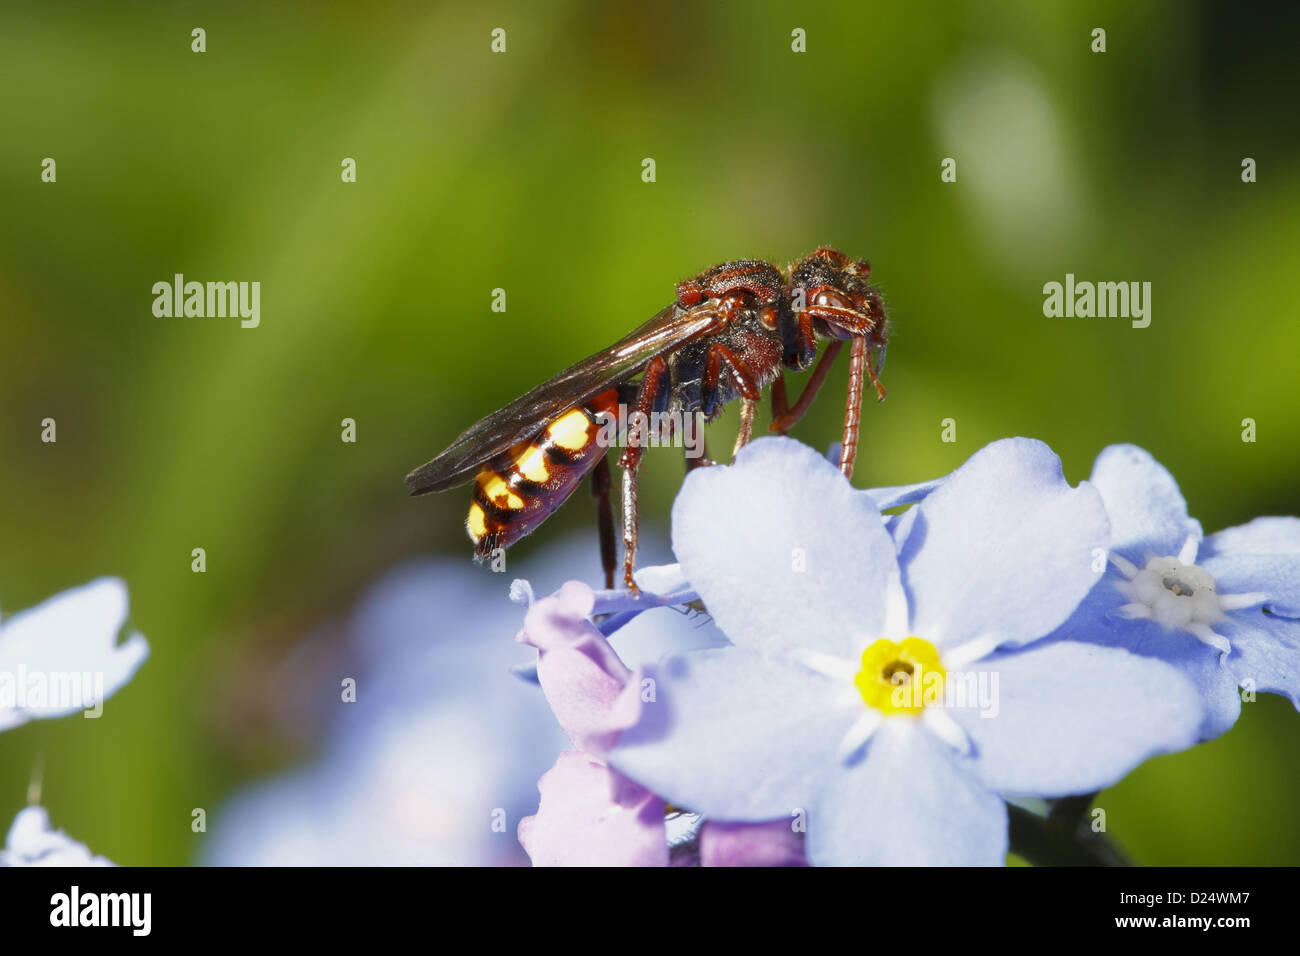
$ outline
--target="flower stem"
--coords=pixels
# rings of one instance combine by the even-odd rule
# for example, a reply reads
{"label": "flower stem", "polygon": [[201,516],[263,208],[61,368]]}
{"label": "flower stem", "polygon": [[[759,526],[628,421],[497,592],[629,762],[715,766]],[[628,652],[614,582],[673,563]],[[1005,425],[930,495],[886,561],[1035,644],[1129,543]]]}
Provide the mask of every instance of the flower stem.
{"label": "flower stem", "polygon": [[1127,866],[1131,864],[1103,833],[1094,832],[1088,824],[1088,812],[1097,794],[1091,794],[1068,797],[1055,801],[1046,818],[1016,806],[1008,804],[1010,845],[1011,851],[1035,866]]}

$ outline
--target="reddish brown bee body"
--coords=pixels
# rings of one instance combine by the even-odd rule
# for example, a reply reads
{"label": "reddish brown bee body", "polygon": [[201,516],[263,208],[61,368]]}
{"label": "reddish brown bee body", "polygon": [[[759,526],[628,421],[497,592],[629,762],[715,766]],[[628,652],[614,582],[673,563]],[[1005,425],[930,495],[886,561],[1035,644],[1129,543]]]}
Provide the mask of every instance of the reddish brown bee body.
{"label": "reddish brown bee body", "polygon": [[[763,389],[772,385],[773,431],[783,433],[804,415],[845,341],[851,342],[850,386],[846,406],[840,468],[850,476],[856,456],[863,381],[868,376],[882,400],[885,392],[878,379],[886,344],[886,319],[880,293],[868,284],[870,265],[823,246],[784,270],[757,259],[723,263],[678,284],[676,301],[619,342],[568,369],[467,430],[446,450],[405,478],[414,495],[449,489],[474,478],[475,488],[467,525],[480,559],[530,533],[561,505],[589,472],[600,504],[601,548],[607,586],[613,586],[614,537],[603,419],[627,405],[636,416],[667,412],[671,421],[697,415],[711,421],[734,398],[742,401],[737,450],[750,440],[755,410]],[[627,436],[620,459],[623,470],[624,581],[632,590],[637,537],[637,473],[645,443],[639,433]],[[830,340],[798,401],[789,405],[782,371],[812,367],[820,340]]]}

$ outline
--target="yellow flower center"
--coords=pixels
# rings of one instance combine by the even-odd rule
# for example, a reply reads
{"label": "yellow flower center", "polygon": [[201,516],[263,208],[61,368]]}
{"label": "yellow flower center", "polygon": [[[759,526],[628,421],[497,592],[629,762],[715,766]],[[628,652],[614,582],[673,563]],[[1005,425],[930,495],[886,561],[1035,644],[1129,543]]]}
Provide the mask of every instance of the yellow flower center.
{"label": "yellow flower center", "polygon": [[914,636],[897,643],[886,639],[877,640],[863,652],[860,670],[853,680],[865,703],[887,715],[904,714],[919,714],[923,707],[942,701],[945,671],[936,648],[929,642]]}

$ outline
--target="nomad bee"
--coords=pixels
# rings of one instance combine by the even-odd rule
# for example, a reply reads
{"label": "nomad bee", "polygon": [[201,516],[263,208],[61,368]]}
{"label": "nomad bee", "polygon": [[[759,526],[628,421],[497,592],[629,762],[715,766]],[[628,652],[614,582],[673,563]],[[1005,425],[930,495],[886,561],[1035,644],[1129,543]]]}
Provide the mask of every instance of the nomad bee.
{"label": "nomad bee", "polygon": [[[589,472],[599,505],[601,552],[607,587],[613,587],[615,542],[607,436],[623,410],[630,408],[621,456],[624,583],[632,591],[638,529],[637,473],[646,443],[646,423],[655,414],[672,421],[711,421],[733,398],[742,401],[736,451],[749,441],[762,389],[772,385],[772,431],[783,434],[805,414],[846,340],[850,343],[850,375],[840,458],[840,471],[851,477],[856,457],[864,377],[869,378],[881,400],[886,396],[879,379],[886,346],[886,320],[880,293],[869,284],[870,265],[823,246],[782,271],[766,261],[740,260],[724,263],[678,284],[675,301],[614,345],[583,360],[469,428],[436,458],[411,472],[405,480],[413,495],[443,491],[474,480],[475,486],[466,525],[479,561],[530,533],[560,506]],[[817,363],[798,401],[788,403],[783,369],[804,370]],[[817,361],[818,341],[830,341]],[[688,459],[688,468],[709,462]]]}

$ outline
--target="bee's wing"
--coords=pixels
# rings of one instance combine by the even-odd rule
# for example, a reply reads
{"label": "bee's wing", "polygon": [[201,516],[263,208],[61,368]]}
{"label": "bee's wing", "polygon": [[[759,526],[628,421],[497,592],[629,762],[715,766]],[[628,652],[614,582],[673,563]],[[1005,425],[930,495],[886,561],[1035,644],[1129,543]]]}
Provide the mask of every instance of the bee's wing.
{"label": "bee's wing", "polygon": [[442,491],[467,482],[477,473],[482,464],[510,447],[533,436],[560,413],[638,373],[651,359],[710,331],[720,319],[717,300],[709,300],[689,310],[672,304],[618,342],[570,367],[467,429],[444,451],[406,476],[405,482],[414,495]]}

